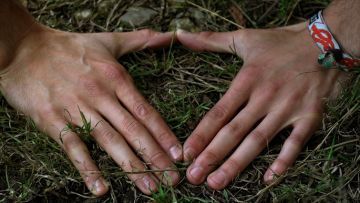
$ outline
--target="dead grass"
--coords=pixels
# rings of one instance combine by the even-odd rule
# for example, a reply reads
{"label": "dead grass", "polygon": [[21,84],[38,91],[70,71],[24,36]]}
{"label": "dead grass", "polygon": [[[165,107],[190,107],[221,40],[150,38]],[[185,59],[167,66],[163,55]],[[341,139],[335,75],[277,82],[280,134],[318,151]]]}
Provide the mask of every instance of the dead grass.
{"label": "dead grass", "polygon": [[[346,89],[339,100],[330,105],[324,119],[322,129],[315,134],[294,165],[284,177],[278,177],[281,181],[278,186],[265,186],[262,182],[262,176],[268,166],[275,158],[289,132],[285,130],[271,144],[229,187],[221,191],[213,191],[204,186],[192,186],[184,178],[177,188],[165,188],[151,197],[141,194],[124,175],[113,161],[91,140],[87,144],[94,158],[107,179],[111,184],[111,191],[105,197],[95,199],[85,187],[77,171],[56,144],[45,135],[38,132],[31,121],[9,107],[4,99],[0,99],[0,202],[23,202],[27,201],[42,202],[145,202],[149,201],[174,202],[290,202],[300,201],[305,202],[352,202],[360,200],[360,152],[360,116],[360,76],[356,75],[352,86]],[[182,142],[189,135],[205,112],[211,108],[226,90],[230,82],[241,66],[242,61],[235,56],[210,53],[193,53],[176,45],[172,50],[148,51],[131,54],[121,59],[122,64],[126,66],[139,88],[153,105],[159,110]],[[122,25],[118,20],[130,5],[142,5],[156,9],[160,14],[145,26],[137,28],[151,28],[162,31],[168,30],[170,22],[175,16],[188,15],[189,5],[181,4],[173,8],[167,1],[131,0],[133,1],[109,0],[108,13],[99,9],[100,0],[59,0],[55,1],[29,0],[28,7],[34,16],[43,23],[58,29],[80,32],[123,31],[134,30],[129,26]],[[244,15],[247,27],[275,27],[303,20],[316,10],[327,5],[327,0],[298,0],[284,1],[238,0]],[[204,30],[223,31],[236,29],[236,25],[203,11],[206,17],[200,23],[193,19],[198,29]],[[228,11],[232,1],[210,0],[193,2],[231,21],[236,21]],[[76,12],[89,8],[93,15],[85,19],[76,18]],[[185,169],[180,164],[179,169]]]}

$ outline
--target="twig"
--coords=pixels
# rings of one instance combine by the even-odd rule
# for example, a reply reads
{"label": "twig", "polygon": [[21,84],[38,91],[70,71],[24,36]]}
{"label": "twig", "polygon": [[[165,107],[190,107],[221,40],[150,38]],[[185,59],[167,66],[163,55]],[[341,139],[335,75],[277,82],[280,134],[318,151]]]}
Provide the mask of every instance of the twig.
{"label": "twig", "polygon": [[244,29],[244,27],[238,24],[237,23],[230,20],[214,12],[200,6],[190,1],[187,1],[187,3],[202,10],[211,14],[231,24],[236,26],[241,29]]}
{"label": "twig", "polygon": [[[258,28],[257,27],[256,21],[255,23],[244,11],[235,1],[231,0],[231,3],[242,13],[245,17],[254,27],[254,28]],[[243,26],[242,28],[244,28]]]}
{"label": "twig", "polygon": [[285,25],[287,25],[289,20],[290,20],[291,17],[295,9],[300,2],[302,0],[296,0],[298,1],[294,4],[292,9],[290,13],[285,22]]}

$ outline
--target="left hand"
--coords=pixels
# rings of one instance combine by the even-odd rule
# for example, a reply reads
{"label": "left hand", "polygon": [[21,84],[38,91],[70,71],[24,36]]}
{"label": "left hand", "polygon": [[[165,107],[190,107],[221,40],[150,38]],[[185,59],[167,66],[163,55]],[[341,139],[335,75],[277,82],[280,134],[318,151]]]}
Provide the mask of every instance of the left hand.
{"label": "left hand", "polygon": [[[265,183],[273,181],[274,174],[281,175],[293,164],[307,141],[318,127],[321,120],[326,99],[332,94],[337,94],[337,81],[339,77],[346,75],[336,70],[324,70],[317,63],[317,57],[320,52],[310,36],[304,22],[297,25],[283,28],[264,30],[254,30],[248,29],[225,33],[214,33],[210,32],[196,33],[187,33],[180,30],[177,34],[178,40],[185,46],[197,51],[210,51],[236,53],[244,60],[244,65],[221,100],[210,110],[184,144],[184,157],[186,162],[196,158],[187,171],[187,179],[194,184],[200,184],[207,178],[208,185],[214,189],[222,189],[226,186],[256,158],[269,143],[282,129],[291,126],[293,130],[285,142],[280,153],[264,175]],[[229,155],[228,159],[222,162]]]}
{"label": "left hand", "polygon": [[[159,182],[170,185],[175,185],[179,180],[179,173],[168,169],[176,168],[172,161],[179,161],[182,157],[182,150],[176,137],[171,131],[159,114],[146,100],[137,89],[126,69],[116,59],[127,53],[144,49],[161,47],[171,44],[173,37],[173,33],[160,33],[148,30],[123,33],[72,33],[51,29],[35,23],[33,29],[21,42],[12,62],[1,72],[0,85],[0,90],[11,106],[32,118],[39,129],[47,134],[61,146],[79,172],[90,191],[97,196],[105,194],[109,188],[85,144],[76,132],[67,126],[76,126],[81,128],[86,124],[93,138],[122,169],[142,192],[149,194],[157,190]],[[147,168],[160,171],[156,172],[146,172]]]}

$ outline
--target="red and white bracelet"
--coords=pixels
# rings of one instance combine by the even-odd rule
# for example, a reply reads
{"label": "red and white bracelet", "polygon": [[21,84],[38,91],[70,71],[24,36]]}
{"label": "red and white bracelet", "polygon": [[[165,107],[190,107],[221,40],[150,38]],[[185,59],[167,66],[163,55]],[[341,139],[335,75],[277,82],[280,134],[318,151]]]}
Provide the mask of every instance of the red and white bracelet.
{"label": "red and white bracelet", "polygon": [[351,71],[356,67],[360,67],[360,60],[354,57],[349,54],[344,52],[340,45],[330,31],[323,18],[322,11],[320,11],[316,14],[310,18],[308,26],[311,36],[315,42],[322,52],[319,56],[318,61],[321,66],[327,69],[333,68],[337,68],[346,71]]}

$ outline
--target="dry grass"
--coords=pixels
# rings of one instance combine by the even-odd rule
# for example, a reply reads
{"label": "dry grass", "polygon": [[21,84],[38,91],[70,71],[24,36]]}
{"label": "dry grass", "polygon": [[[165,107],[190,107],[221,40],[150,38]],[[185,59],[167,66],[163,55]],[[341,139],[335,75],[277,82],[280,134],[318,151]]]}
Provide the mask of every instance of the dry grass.
{"label": "dry grass", "polygon": [[[91,140],[87,144],[104,175],[111,182],[111,190],[105,197],[95,199],[85,187],[77,171],[56,144],[45,135],[38,132],[31,121],[8,106],[5,100],[1,98],[0,119],[0,202],[16,201],[53,202],[99,202],[138,202],[150,201],[167,202],[239,202],[243,201],[260,202],[292,202],[296,201],[309,202],[352,202],[360,200],[360,116],[360,76],[356,75],[352,86],[346,89],[339,100],[330,104],[321,129],[315,134],[294,165],[285,176],[279,177],[280,183],[276,186],[267,186],[262,183],[262,176],[268,166],[276,157],[289,131],[283,131],[270,145],[229,187],[221,191],[213,191],[204,186],[192,186],[184,178],[177,188],[163,188],[151,197],[141,194],[124,175],[113,161]],[[162,114],[182,142],[189,135],[205,112],[211,108],[226,90],[230,82],[241,66],[242,61],[235,56],[210,53],[194,53],[175,45],[172,49],[154,52],[148,51],[132,54],[121,59],[122,64],[126,66],[140,89],[149,100]],[[184,3],[172,8],[167,1],[134,0],[130,1],[108,0],[110,7],[99,9],[100,0],[59,0],[55,1],[29,0],[28,7],[34,16],[43,23],[58,29],[81,32],[123,31],[134,30],[129,26],[122,25],[118,20],[130,5],[144,5],[156,9],[159,14],[144,27],[167,32],[171,19],[178,15],[190,15],[188,9],[193,6]],[[275,27],[303,20],[316,10],[325,7],[329,1],[321,0],[286,1],[282,0],[237,0],[243,12],[247,27]],[[193,19],[197,28],[203,30],[224,31],[236,29],[234,25],[223,18],[235,21],[228,11],[232,1],[210,0],[208,1],[193,1],[199,6],[220,15],[216,16],[204,11],[205,18],[198,22]],[[86,19],[75,18],[77,12],[89,8],[93,15]],[[185,167],[180,165],[181,173]]]}

